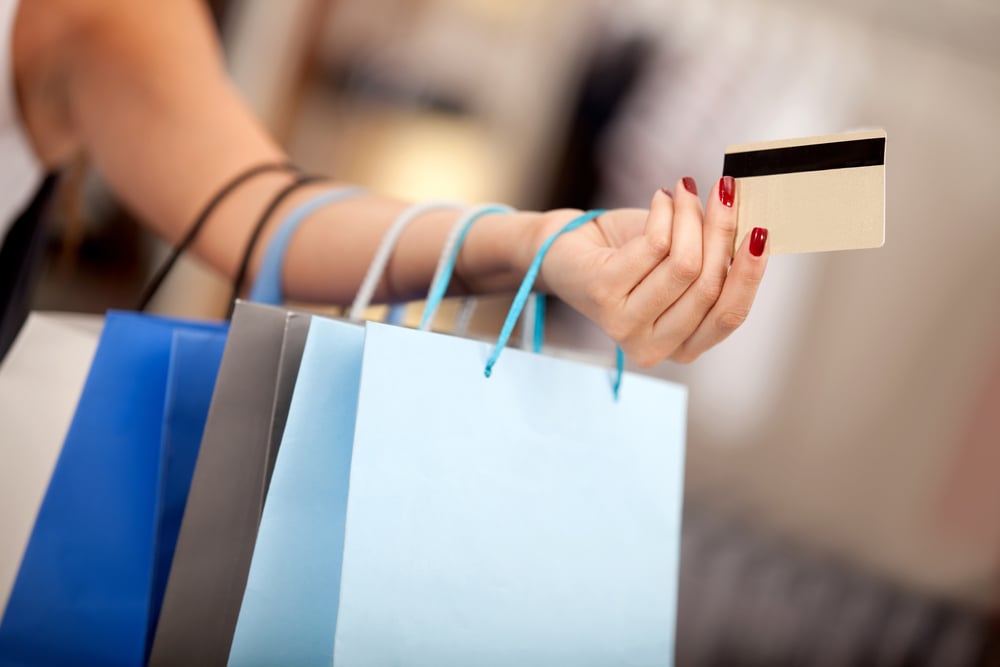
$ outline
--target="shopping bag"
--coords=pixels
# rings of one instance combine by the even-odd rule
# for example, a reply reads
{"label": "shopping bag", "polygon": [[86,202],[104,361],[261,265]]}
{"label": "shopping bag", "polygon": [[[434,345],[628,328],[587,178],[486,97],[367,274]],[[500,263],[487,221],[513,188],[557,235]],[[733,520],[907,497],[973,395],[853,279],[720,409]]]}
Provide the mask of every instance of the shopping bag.
{"label": "shopping bag", "polygon": [[225,335],[225,325],[181,321],[113,311],[107,315],[97,350],[22,561],[0,629],[0,664],[37,665],[143,665],[155,617],[157,569],[167,566],[158,555],[171,550],[164,542],[163,499],[174,495],[173,489],[188,482],[173,475],[181,471],[164,464],[164,415],[175,340],[180,330],[209,334],[207,355],[196,355],[202,381],[211,384],[215,377],[209,361]]}
{"label": "shopping bag", "polygon": [[309,331],[277,463],[267,499],[229,657],[229,665],[330,665],[332,659],[353,433],[364,330],[359,324],[314,317]]}
{"label": "shopping bag", "polygon": [[0,579],[0,623],[3,619],[6,604],[54,467],[56,463],[97,345],[103,318],[95,316],[32,312],[0,368],[0,462]]}
{"label": "shopping bag", "polygon": [[161,530],[154,562],[154,580],[150,607],[152,615],[151,627],[155,629],[178,536],[207,418],[216,378],[226,340],[215,331],[189,331],[181,329],[175,332],[173,336],[164,410],[161,463],[163,467],[161,478],[172,482],[161,486],[160,519]]}
{"label": "shopping bag", "polygon": [[336,666],[367,664],[434,665],[670,664],[672,660],[682,494],[686,393],[683,387],[626,373],[618,401],[613,400],[606,370],[573,361],[507,350],[501,367],[487,379],[482,370],[492,347],[485,343],[371,323],[366,329],[352,457],[334,657]]}
{"label": "shopping bag", "polygon": [[509,350],[498,373],[495,365],[526,302],[547,250],[561,235],[594,220],[603,211],[591,211],[575,219],[543,243],[517,293],[496,345],[374,324],[367,325],[355,428],[334,654],[336,665],[375,664],[425,665],[672,664],[682,497],[686,394],[685,388],[645,377],[622,375],[623,356],[618,349],[616,374],[611,382],[603,369],[572,361]]}
{"label": "shopping bag", "polygon": [[[353,424],[364,332],[357,320],[367,308],[399,237],[408,225],[429,209],[462,207],[450,202],[430,201],[408,208],[393,222],[375,254],[350,311],[352,322],[315,318],[309,335],[272,484],[268,493],[229,658],[230,665],[330,665],[336,616]],[[280,277],[285,253],[284,244],[271,242],[253,293],[258,298],[281,301]],[[432,311],[444,296],[459,244],[450,240],[442,254],[432,290]],[[456,221],[453,236],[457,238],[480,216],[504,208],[489,204],[468,211]],[[287,239],[296,219],[293,214],[275,236]]]}
{"label": "shopping bag", "polygon": [[270,477],[287,414],[309,326],[310,316],[238,301],[223,356],[171,568],[149,661],[149,665],[193,665],[224,664],[229,652]]}
{"label": "shopping bag", "polygon": [[[446,397],[439,404],[433,394],[451,376],[432,365],[416,373],[405,361],[396,367],[399,375],[415,381],[410,389],[422,396],[421,420],[397,421],[393,405],[411,400],[407,392],[382,394],[397,377],[367,382],[371,324],[367,338],[353,325],[314,318],[273,482],[267,501],[229,662],[232,664],[330,664],[331,643],[338,652],[334,664],[479,664],[484,655],[493,655],[497,664],[549,664],[549,657],[564,655],[571,661],[586,655],[601,642],[588,641],[592,627],[580,628],[580,622],[565,624],[580,637],[551,622],[551,607],[535,616],[548,621],[537,626],[533,637],[514,637],[505,652],[494,647],[506,637],[504,625],[485,622],[470,644],[457,646],[453,653],[432,650],[456,631],[455,619],[427,632],[430,650],[423,656],[407,652],[413,638],[391,636],[408,618],[388,620],[383,613],[359,618],[348,577],[372,576],[352,569],[345,559],[341,568],[338,548],[345,544],[345,558],[350,554],[356,469],[351,462],[355,447],[362,447],[362,432],[351,438],[355,401],[365,401],[366,394],[380,413],[375,421],[392,422],[392,445],[409,447],[412,437],[425,437],[421,430],[423,420],[446,425],[452,410],[470,410],[492,425],[495,418],[512,419],[511,437],[494,435],[487,448],[503,465],[485,473],[500,479],[516,479],[535,446],[546,454],[538,476],[546,490],[533,494],[544,501],[548,493],[560,501],[532,510],[557,526],[570,525],[576,538],[597,554],[583,559],[587,564],[606,567],[610,583],[595,587],[589,579],[603,574],[578,570],[556,587],[563,608],[574,608],[572,584],[592,588],[580,598],[596,608],[588,621],[596,628],[609,619],[620,626],[622,617],[636,622],[606,638],[600,661],[627,662],[639,655],[639,664],[668,664],[671,661],[680,501],[683,474],[684,388],[637,378],[632,395],[616,404],[604,371],[587,367],[587,378],[576,371],[552,374],[542,371],[510,383],[524,386],[527,401],[549,387],[545,378],[562,378],[552,389],[572,388],[583,378],[593,383],[578,406],[569,412],[556,405],[562,421],[569,420],[576,427],[568,430],[559,419],[547,425],[573,446],[560,441],[519,443],[519,429],[531,428],[500,404],[498,414],[466,397],[456,407]],[[435,571],[421,558],[416,564],[404,562],[400,570],[415,570],[428,599],[405,611],[420,615],[419,604],[435,605],[436,588],[468,588],[466,603],[475,608],[480,596],[488,605],[490,597],[477,595],[476,586],[491,586],[498,574],[489,574],[494,562],[477,556],[462,565],[467,572],[479,568],[485,576],[483,582],[471,577],[464,584],[449,580],[449,563]],[[424,517],[431,544],[461,544],[482,539],[477,532],[497,530],[475,520],[449,525],[448,512],[434,507]],[[537,562],[537,554],[517,554],[520,560],[502,556],[502,546],[493,557],[514,561],[499,573],[516,579],[519,571],[534,564],[536,581],[511,596],[527,610],[545,606],[546,579],[536,571],[552,574],[552,567],[547,572]],[[434,485],[440,458],[429,457],[402,468],[428,484]],[[542,566],[561,562],[561,558],[577,556],[559,539],[538,545],[545,550]],[[602,509],[603,494],[619,494],[613,506],[621,514],[635,506],[641,511],[620,521],[615,512],[587,512],[587,502]],[[603,419],[602,412],[614,408],[618,414],[603,429],[588,429],[589,419]],[[460,445],[479,451],[476,433],[482,425],[465,434],[459,429]],[[613,546],[624,536],[635,550],[623,552],[600,541],[609,533]],[[390,646],[375,650],[364,641],[386,632]],[[504,494],[495,490],[486,505],[503,514]],[[635,469],[646,475],[639,483],[615,475]],[[462,340],[461,345],[477,345],[479,365],[487,360],[488,347]],[[572,492],[583,487],[588,500],[576,507]],[[367,588],[360,596],[381,597],[382,585]],[[461,480],[467,475],[461,463],[449,472]],[[391,497],[392,474],[385,484],[373,483]],[[373,549],[396,549],[375,536]],[[603,518],[596,532],[588,525],[591,516]],[[602,451],[624,437],[629,445]],[[558,454],[576,465],[565,471]],[[593,601],[609,592],[611,605]],[[500,398],[509,398],[509,387],[498,387]],[[507,614],[520,615],[523,611],[506,604]],[[468,469],[471,477],[483,474],[481,467]],[[622,599],[637,590],[641,594],[632,601]],[[483,381],[481,364],[472,377]],[[632,438],[632,428],[649,435]],[[358,376],[359,353],[366,359]],[[515,526],[517,519],[501,521],[501,525]],[[441,476],[446,485],[455,486],[447,475]],[[382,479],[380,471],[371,473],[372,479]],[[580,365],[564,361],[570,370]]]}

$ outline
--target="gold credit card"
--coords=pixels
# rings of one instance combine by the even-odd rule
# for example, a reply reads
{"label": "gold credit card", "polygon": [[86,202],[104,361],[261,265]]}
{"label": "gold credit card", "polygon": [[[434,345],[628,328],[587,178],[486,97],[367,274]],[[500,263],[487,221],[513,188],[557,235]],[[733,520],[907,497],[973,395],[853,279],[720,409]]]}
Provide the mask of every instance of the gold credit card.
{"label": "gold credit card", "polygon": [[753,227],[767,227],[771,254],[811,252],[882,247],[885,239],[885,130],[874,130],[816,137],[735,145],[727,147],[723,174],[735,177],[738,215],[736,249]]}

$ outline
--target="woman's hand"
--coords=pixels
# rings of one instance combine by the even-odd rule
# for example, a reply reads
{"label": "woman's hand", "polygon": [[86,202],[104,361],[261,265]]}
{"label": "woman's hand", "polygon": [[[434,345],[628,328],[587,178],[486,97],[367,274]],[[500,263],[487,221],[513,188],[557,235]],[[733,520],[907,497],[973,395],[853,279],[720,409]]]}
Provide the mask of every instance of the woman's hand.
{"label": "woman's hand", "polygon": [[[649,211],[626,209],[613,210],[555,241],[542,265],[539,288],[551,292],[596,322],[621,346],[628,357],[644,368],[668,359],[687,364],[732,333],[748,315],[767,262],[767,230],[757,228],[747,236],[732,259],[732,250],[736,228],[735,189],[732,179],[727,176],[714,185],[704,213],[692,178],[677,182],[673,198],[666,190],[655,193]],[[578,215],[579,211],[553,211],[543,214],[543,222],[536,227],[535,247]]]}

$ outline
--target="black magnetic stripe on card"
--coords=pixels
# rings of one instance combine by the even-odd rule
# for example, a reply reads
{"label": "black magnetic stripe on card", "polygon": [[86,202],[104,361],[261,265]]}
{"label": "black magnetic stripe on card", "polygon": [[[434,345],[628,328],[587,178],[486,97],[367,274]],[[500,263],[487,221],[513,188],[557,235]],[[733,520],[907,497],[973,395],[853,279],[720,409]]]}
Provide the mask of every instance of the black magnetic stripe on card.
{"label": "black magnetic stripe on card", "polygon": [[725,154],[723,174],[739,178],[847,168],[884,165],[885,137],[832,142]]}

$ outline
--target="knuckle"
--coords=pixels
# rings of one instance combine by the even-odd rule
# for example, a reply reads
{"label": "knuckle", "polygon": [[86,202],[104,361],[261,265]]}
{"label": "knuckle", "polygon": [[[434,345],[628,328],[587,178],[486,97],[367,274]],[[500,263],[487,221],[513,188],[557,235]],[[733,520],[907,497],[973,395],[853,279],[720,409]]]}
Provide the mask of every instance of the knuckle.
{"label": "knuckle", "polygon": [[646,241],[651,251],[655,256],[662,257],[667,255],[670,249],[671,243],[671,238],[669,232],[665,230],[661,231],[659,230],[646,234]]}
{"label": "knuckle", "polygon": [[600,280],[592,280],[586,289],[587,296],[591,301],[599,306],[605,306],[609,304],[611,300],[611,290],[606,281]]}
{"label": "knuckle", "polygon": [[734,263],[734,273],[733,277],[752,292],[755,293],[762,281],[763,276],[761,272],[754,270],[754,267],[749,267],[742,264],[738,266]]}
{"label": "knuckle", "polygon": [[702,306],[707,307],[711,307],[717,302],[721,295],[723,288],[724,280],[714,276],[710,276],[703,274],[699,277],[699,283],[697,293]]}
{"label": "knuckle", "polygon": [[618,343],[626,341],[632,335],[632,328],[629,322],[619,313],[606,316],[602,318],[601,325],[608,336]]}
{"label": "knuckle", "polygon": [[663,355],[650,346],[645,346],[630,355],[634,363],[639,367],[643,369],[651,369],[660,363],[663,359]]}
{"label": "knuckle", "polygon": [[748,309],[742,308],[730,308],[719,315],[716,321],[716,326],[722,333],[727,334],[733,332],[745,322],[749,313]]}
{"label": "knuckle", "polygon": [[682,348],[673,354],[671,358],[674,362],[684,365],[688,365],[697,360],[701,353],[697,351],[692,351]]}
{"label": "knuckle", "polygon": [[689,284],[694,282],[699,276],[701,272],[701,264],[700,257],[693,254],[682,254],[675,257],[672,263],[672,270],[673,276],[679,283]]}
{"label": "knuckle", "polygon": [[751,271],[740,277],[745,286],[755,293],[762,281],[762,277],[760,274]]}
{"label": "knuckle", "polygon": [[735,209],[729,209],[716,217],[715,224],[718,229],[729,236],[735,235],[737,228],[737,217],[735,213]]}

